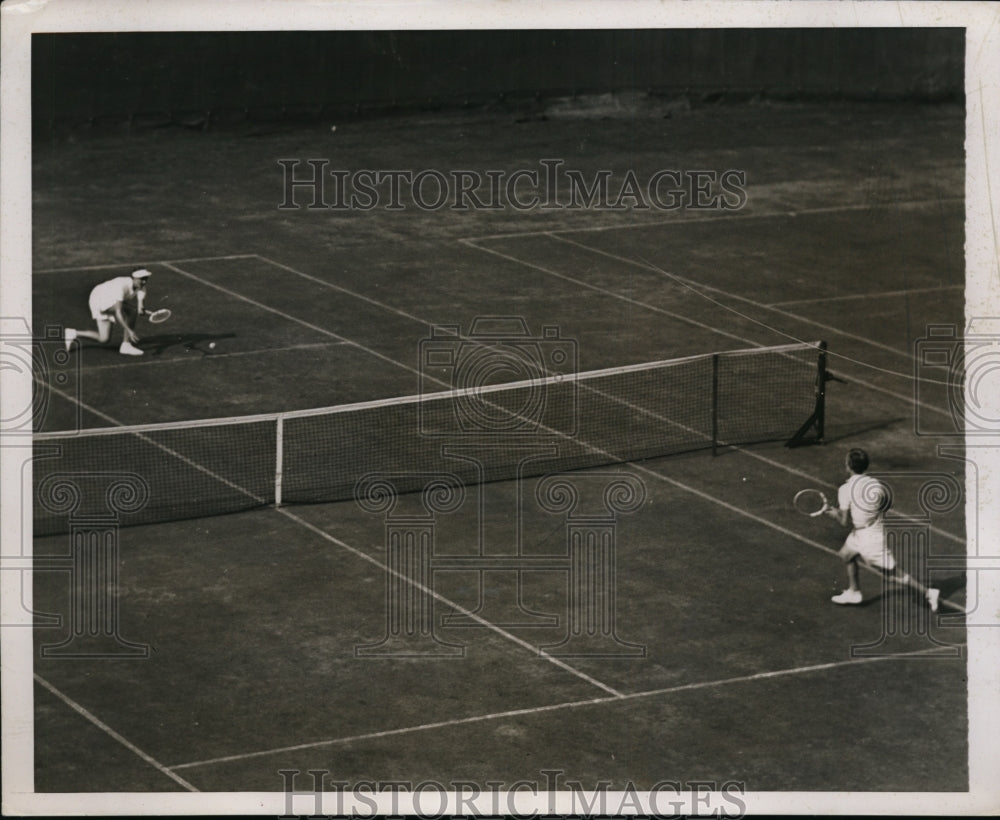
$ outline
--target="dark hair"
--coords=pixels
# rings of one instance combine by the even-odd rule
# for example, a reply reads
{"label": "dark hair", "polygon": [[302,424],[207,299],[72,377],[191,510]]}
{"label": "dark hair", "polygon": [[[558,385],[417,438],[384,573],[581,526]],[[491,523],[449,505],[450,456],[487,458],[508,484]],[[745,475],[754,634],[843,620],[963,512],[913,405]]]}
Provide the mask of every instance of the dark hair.
{"label": "dark hair", "polygon": [[863,449],[855,448],[849,451],[847,457],[847,462],[850,469],[855,473],[860,474],[865,472],[869,465],[869,458],[867,454]]}

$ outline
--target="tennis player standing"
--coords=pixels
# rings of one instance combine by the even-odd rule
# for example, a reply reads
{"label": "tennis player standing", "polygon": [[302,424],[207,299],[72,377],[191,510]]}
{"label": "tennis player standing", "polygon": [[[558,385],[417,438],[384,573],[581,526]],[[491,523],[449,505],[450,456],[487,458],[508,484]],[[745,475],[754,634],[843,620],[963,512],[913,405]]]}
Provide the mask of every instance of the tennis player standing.
{"label": "tennis player standing", "polygon": [[[858,562],[863,562],[880,570],[892,581],[913,587],[919,591],[924,591],[909,575],[898,568],[892,552],[886,545],[883,520],[890,502],[886,488],[874,477],[864,475],[869,465],[869,457],[863,449],[850,449],[845,460],[850,475],[838,490],[838,508],[830,508],[826,513],[843,525],[852,527],[839,554],[846,565],[849,588],[832,598],[833,603],[844,605],[858,605],[864,600],[860,589]],[[924,594],[932,611],[937,611],[940,593],[938,589],[928,588]]]}
{"label": "tennis player standing", "polygon": [[138,269],[129,276],[117,277],[101,283],[93,288],[89,297],[89,307],[97,327],[96,331],[67,328],[64,335],[65,346],[68,352],[74,339],[87,338],[105,344],[110,340],[112,325],[117,322],[122,327],[124,338],[118,350],[122,355],[141,356],[144,352],[136,346],[140,339],[134,330],[137,317],[142,313],[147,281],[151,274],[148,270]]}

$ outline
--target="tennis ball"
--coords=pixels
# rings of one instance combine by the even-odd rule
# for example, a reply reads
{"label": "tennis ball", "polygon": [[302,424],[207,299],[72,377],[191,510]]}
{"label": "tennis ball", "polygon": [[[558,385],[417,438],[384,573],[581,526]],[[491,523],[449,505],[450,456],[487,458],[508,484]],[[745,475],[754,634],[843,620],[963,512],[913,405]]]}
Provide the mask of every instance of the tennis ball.
{"label": "tennis ball", "polygon": [[216,343],[215,342],[211,342],[209,345],[210,350],[211,349],[213,349],[216,347]]}

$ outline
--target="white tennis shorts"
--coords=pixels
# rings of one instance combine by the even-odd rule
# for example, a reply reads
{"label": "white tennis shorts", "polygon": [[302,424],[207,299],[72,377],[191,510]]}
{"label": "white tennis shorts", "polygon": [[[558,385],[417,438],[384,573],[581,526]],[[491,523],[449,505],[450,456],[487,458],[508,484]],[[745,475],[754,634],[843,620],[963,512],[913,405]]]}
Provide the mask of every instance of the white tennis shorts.
{"label": "white tennis shorts", "polygon": [[103,300],[91,298],[89,305],[93,320],[102,320],[109,321],[113,323],[116,321],[114,314],[106,312],[113,309],[113,305],[109,307],[101,307]]}
{"label": "white tennis shorts", "polygon": [[856,553],[868,564],[887,571],[892,571],[896,565],[895,559],[891,552],[885,546],[884,529],[879,525],[865,528],[853,530],[847,537],[844,544],[844,549],[850,552]]}

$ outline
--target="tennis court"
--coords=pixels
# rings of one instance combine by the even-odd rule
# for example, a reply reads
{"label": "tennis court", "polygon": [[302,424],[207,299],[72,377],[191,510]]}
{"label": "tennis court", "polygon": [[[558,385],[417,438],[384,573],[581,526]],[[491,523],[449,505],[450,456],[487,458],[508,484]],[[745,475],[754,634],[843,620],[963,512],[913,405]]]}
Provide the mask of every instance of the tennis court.
{"label": "tennis court", "polygon": [[[152,271],[148,304],[173,310],[169,323],[139,326],[145,356],[134,361],[89,344],[73,351],[72,381],[51,389],[36,448],[55,432],[145,424],[132,435],[54,437],[73,474],[134,474],[152,488],[143,512],[121,513],[115,595],[120,658],[51,658],[43,648],[69,640],[72,619],[35,629],[35,782],[37,792],[281,792],[286,771],[323,771],[328,782],[534,784],[586,790],[700,781],[740,783],[748,791],[963,791],[968,789],[965,612],[977,603],[966,587],[964,505],[921,507],[928,481],[963,489],[963,453],[915,432],[919,421],[947,426],[948,404],[915,392],[914,347],[932,325],[963,324],[963,109],[946,103],[742,103],[624,114],[493,111],[416,112],[322,124],[96,136],[35,151],[34,325],[85,326],[90,288],[141,266]],[[392,399],[451,389],[454,371],[425,355],[442,325],[460,328],[439,347],[456,349],[481,318],[518,319],[532,351],[570,351],[563,375],[783,345],[761,371],[733,369],[732,401],[714,414],[755,426],[746,443],[725,433],[659,458],[637,442],[645,432],[662,443],[697,402],[699,418],[711,416],[712,362],[675,382],[666,377],[623,436],[640,455],[585,441],[610,457],[564,472],[538,436],[504,438],[515,472],[420,494],[428,472],[477,472],[503,437],[429,436],[443,459],[426,469],[402,448],[415,434],[392,414]],[[747,205],[737,210],[546,209],[349,211],[284,208],[280,158],[332,157],[339,168],[518,169],[555,155],[586,175],[625,165],[643,180],[662,168],[740,168],[746,175]],[[866,605],[836,608],[828,599],[844,587],[841,527],[797,514],[790,499],[803,486],[835,495],[847,449],[862,446],[894,492],[893,514],[930,540],[899,557],[913,573],[943,590],[940,613],[865,572]],[[69,613],[66,512],[35,544],[34,591],[36,613]],[[620,435],[623,417],[588,401],[585,380],[569,409],[557,407],[554,381],[539,425],[566,440]],[[817,341],[828,345],[824,445],[783,446],[813,409]],[[379,412],[339,443],[304,411],[363,403]],[[380,493],[350,498],[368,472],[390,473],[404,490],[391,506]],[[405,531],[425,545],[398,563],[392,539]],[[206,516],[219,482],[241,499]],[[269,417],[253,424],[182,426],[183,421]],[[576,551],[574,537],[599,539],[601,559]],[[623,379],[617,400],[635,404],[642,390]],[[322,498],[337,481],[348,489],[337,501]],[[299,488],[296,470],[306,463],[312,485]],[[402,482],[398,460],[420,475]]]}

